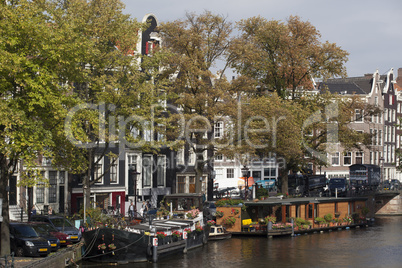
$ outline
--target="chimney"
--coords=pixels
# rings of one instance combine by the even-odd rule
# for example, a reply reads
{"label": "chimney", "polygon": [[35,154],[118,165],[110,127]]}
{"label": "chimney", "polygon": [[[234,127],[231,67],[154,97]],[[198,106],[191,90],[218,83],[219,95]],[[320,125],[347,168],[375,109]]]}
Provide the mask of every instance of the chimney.
{"label": "chimney", "polygon": [[396,79],[396,84],[401,87],[402,87],[402,68],[398,68],[398,75]]}

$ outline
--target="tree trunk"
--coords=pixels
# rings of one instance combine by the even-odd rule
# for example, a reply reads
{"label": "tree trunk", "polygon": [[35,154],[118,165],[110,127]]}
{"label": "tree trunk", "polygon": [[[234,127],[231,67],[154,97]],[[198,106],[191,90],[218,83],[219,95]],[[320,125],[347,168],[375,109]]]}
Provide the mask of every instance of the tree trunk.
{"label": "tree trunk", "polygon": [[0,257],[5,255],[10,254],[10,242],[9,221],[10,223],[9,216],[9,204],[7,188],[8,184],[9,177],[6,158],[3,154],[1,158],[2,159],[1,163],[0,172],[0,198],[2,198],[2,212],[3,222],[1,222],[1,230]]}
{"label": "tree trunk", "polygon": [[281,190],[282,194],[287,195],[288,193],[288,171],[289,170],[285,169],[281,177]]}

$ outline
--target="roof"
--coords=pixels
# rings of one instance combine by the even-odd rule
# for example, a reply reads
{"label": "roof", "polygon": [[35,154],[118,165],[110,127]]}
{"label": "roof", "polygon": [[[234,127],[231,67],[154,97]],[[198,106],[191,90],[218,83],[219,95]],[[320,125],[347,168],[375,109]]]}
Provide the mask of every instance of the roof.
{"label": "roof", "polygon": [[284,205],[307,204],[310,203],[325,203],[340,202],[359,201],[363,201],[367,200],[367,197],[337,197],[339,198],[333,197],[301,197],[299,198],[289,198],[285,199],[277,198],[270,198],[263,200],[259,200],[258,202],[252,201],[246,201],[243,203],[247,206],[263,206]]}
{"label": "roof", "polygon": [[[319,88],[322,91],[328,90],[332,93],[337,93],[343,95],[350,95],[357,94],[362,95],[369,94],[372,88],[373,78],[368,76],[360,77],[343,78],[335,79],[329,79],[325,82],[320,83]],[[381,76],[381,79],[386,79],[386,77]]]}

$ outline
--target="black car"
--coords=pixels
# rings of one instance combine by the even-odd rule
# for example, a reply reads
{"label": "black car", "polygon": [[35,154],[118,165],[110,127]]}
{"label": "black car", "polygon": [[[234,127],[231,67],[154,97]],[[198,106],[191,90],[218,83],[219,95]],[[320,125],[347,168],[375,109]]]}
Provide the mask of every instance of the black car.
{"label": "black car", "polygon": [[42,237],[46,238],[51,244],[51,251],[57,251],[60,247],[60,240],[54,236],[50,233],[49,232],[47,228],[42,225],[36,224],[34,224],[26,223],[33,227],[38,234]]}
{"label": "black car", "polygon": [[49,215],[51,216],[39,215],[35,215],[31,216],[30,221],[41,222],[49,223],[59,231],[68,235],[67,239],[72,242],[75,243],[79,242],[81,239],[81,234],[78,229],[71,224],[68,220],[60,216],[55,216]]}
{"label": "black car", "polygon": [[46,256],[50,253],[51,249],[51,244],[48,239],[42,237],[37,233],[33,227],[25,223],[10,223],[10,246],[11,250],[15,255],[19,257],[26,256]]}

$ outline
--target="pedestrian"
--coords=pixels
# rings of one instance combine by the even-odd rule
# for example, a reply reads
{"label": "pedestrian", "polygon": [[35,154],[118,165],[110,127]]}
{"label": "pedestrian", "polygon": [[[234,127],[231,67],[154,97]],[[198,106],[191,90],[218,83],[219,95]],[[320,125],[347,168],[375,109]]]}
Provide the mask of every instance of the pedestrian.
{"label": "pedestrian", "polygon": [[37,214],[36,208],[37,207],[33,206],[31,212],[32,217],[33,216]]}
{"label": "pedestrian", "polygon": [[148,207],[146,202],[144,200],[142,205],[143,213],[143,217],[145,218],[148,211]]}
{"label": "pedestrian", "polygon": [[48,211],[48,215],[52,215],[53,213],[52,207],[50,206],[49,205]]}
{"label": "pedestrian", "polygon": [[131,201],[131,203],[129,207],[129,216],[132,218],[134,218],[134,208],[133,201]]}

